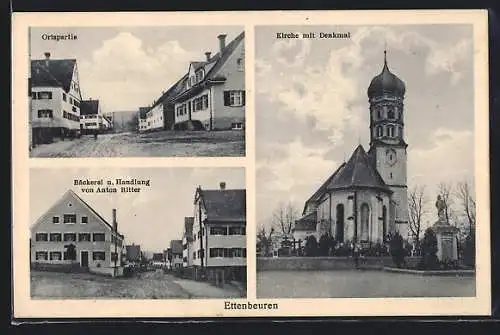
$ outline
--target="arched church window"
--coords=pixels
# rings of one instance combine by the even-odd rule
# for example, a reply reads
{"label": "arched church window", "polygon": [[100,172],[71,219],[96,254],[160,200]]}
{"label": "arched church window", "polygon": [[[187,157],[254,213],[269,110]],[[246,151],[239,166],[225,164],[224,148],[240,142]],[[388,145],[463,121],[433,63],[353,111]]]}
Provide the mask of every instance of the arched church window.
{"label": "arched church window", "polygon": [[396,136],[395,135],[395,127],[393,125],[389,125],[387,128],[387,136],[392,137]]}
{"label": "arched church window", "polygon": [[363,241],[367,241],[369,237],[369,222],[370,210],[368,204],[364,203],[361,205],[360,212],[360,240]]}
{"label": "arched church window", "polygon": [[382,209],[382,228],[383,240],[384,244],[386,242],[387,230],[387,209],[385,205],[384,205]]}
{"label": "arched church window", "polygon": [[339,203],[336,207],[336,240],[339,242],[344,242],[344,205]]}
{"label": "arched church window", "polygon": [[377,126],[376,129],[376,136],[378,137],[382,137],[383,135],[383,130],[382,126]]}
{"label": "arched church window", "polygon": [[395,112],[393,107],[390,107],[388,110],[388,118],[390,119],[394,119],[395,117]]}
{"label": "arched church window", "polygon": [[377,119],[381,119],[382,117],[382,113],[381,109],[377,109],[376,111],[377,115]]}

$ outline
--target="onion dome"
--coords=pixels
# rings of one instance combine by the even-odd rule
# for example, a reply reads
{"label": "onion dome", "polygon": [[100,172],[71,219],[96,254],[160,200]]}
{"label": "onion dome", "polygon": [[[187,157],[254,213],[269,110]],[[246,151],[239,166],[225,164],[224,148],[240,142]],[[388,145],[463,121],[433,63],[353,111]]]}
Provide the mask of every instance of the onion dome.
{"label": "onion dome", "polygon": [[370,84],[367,92],[369,98],[377,97],[385,95],[389,95],[403,97],[405,93],[405,83],[390,71],[387,64],[386,51],[384,51],[384,66],[381,73],[373,78]]}

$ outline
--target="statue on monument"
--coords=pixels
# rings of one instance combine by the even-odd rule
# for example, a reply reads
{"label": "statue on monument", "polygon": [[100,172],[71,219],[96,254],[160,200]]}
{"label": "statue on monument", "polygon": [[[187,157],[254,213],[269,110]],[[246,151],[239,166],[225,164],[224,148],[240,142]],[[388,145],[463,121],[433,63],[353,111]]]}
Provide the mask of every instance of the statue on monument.
{"label": "statue on monument", "polygon": [[446,204],[444,200],[442,199],[440,195],[438,195],[437,198],[435,205],[437,209],[439,222],[447,223],[445,214]]}

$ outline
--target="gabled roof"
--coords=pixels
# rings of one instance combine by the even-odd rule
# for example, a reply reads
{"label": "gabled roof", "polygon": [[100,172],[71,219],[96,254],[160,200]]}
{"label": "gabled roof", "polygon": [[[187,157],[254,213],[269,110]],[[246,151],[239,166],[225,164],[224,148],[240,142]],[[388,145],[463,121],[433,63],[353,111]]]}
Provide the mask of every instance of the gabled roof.
{"label": "gabled roof", "polygon": [[139,260],[141,255],[140,245],[126,245],[125,247],[127,260],[128,259],[131,260]]}
{"label": "gabled roof", "polygon": [[170,248],[173,254],[182,254],[183,252],[182,240],[171,240],[170,244]]}
{"label": "gabled roof", "polygon": [[371,159],[360,144],[358,146],[351,157],[333,177],[327,186],[328,190],[352,188],[352,187],[371,188],[375,188],[387,191],[390,191],[383,179],[371,163]]}
{"label": "gabled roof", "polygon": [[185,237],[187,241],[192,241],[193,229],[194,221],[194,217],[185,217],[184,236]]}
{"label": "gabled roof", "polygon": [[[77,201],[79,202],[85,207],[101,221],[101,223],[105,224],[112,232],[113,228],[111,224],[110,224],[98,213],[86,202],[73,191],[73,190],[70,189],[64,193],[59,200],[47,211],[49,211],[58,204],[64,199],[68,197],[72,198]],[[35,225],[39,220],[40,222],[41,217],[36,221]],[[118,233],[122,238],[124,237],[122,234]]]}
{"label": "gabled roof", "polygon": [[316,230],[317,219],[317,215],[316,211],[311,212],[311,213],[304,216],[295,222],[295,227],[294,225],[293,231],[307,231]]}
{"label": "gabled roof", "polygon": [[208,221],[216,222],[227,221],[246,223],[246,189],[240,189],[210,190],[203,190],[199,187],[198,191],[202,199],[203,204],[205,208]]}
{"label": "gabled roof", "polygon": [[99,114],[99,100],[83,100],[81,101],[80,110],[80,114],[83,115],[88,115]]}
{"label": "gabled roof", "polygon": [[76,59],[63,59],[59,60],[52,59],[48,60],[31,60],[31,78],[32,86],[62,87],[67,93],[70,90],[74,69],[76,65]]}
{"label": "gabled roof", "polygon": [[146,117],[147,112],[151,109],[148,107],[139,107],[139,118],[143,119],[147,118]]}
{"label": "gabled roof", "polygon": [[189,74],[187,74],[181,79],[179,87],[181,91],[175,92],[178,94],[175,98],[184,96],[186,94],[194,94],[207,85],[227,80],[226,78],[218,74],[218,72],[225,63],[227,59],[231,56],[237,47],[244,38],[244,31],[243,31],[221,50],[213,56],[208,61],[202,62],[190,62],[190,65],[194,66],[196,70],[202,67],[209,65],[211,66],[205,74],[202,80],[186,90],[182,91]]}

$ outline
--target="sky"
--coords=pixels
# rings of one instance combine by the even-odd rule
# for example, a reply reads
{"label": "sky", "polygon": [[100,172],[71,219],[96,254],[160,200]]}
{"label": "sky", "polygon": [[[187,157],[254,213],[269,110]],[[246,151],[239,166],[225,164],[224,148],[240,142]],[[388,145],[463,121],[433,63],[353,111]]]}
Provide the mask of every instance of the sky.
{"label": "sky", "polygon": [[[136,243],[141,245],[141,249],[150,252],[160,252],[168,248],[172,239],[182,239],[184,217],[193,216],[194,212],[193,204],[196,186],[200,186],[204,189],[219,189],[219,182],[226,181],[226,189],[245,189],[245,172],[243,168],[132,168],[128,169],[118,168],[81,169],[63,168],[33,168],[30,172],[30,226],[59,200],[68,189],[72,189],[95,210],[109,222],[111,221],[113,207],[117,209],[117,220],[120,233],[125,235],[126,244]],[[150,187],[142,186],[143,190],[138,193],[83,193],[80,187],[73,186],[73,179],[108,179],[123,178],[150,179]]]}
{"label": "sky", "polygon": [[[140,107],[149,106],[188,71],[190,61],[204,61],[206,51],[210,51],[213,55],[219,51],[218,34],[226,34],[226,45],[243,31],[243,27],[227,26],[205,26],[199,27],[189,26],[175,27],[104,27],[32,28],[31,37],[31,59],[44,59],[44,52],[50,52],[53,59],[76,59],[83,99],[99,99],[104,112],[136,110]],[[62,40],[58,41],[41,39],[43,34],[73,34],[77,36],[77,40]]]}
{"label": "sky", "polygon": [[[406,83],[405,110],[405,139],[408,144],[408,187],[425,186],[430,203],[427,220],[435,220],[435,209],[432,204],[436,198],[436,187],[439,182],[474,181],[474,133],[473,50],[472,25],[442,25],[347,26],[323,26],[257,27],[255,32],[256,144],[257,196],[257,225],[268,225],[273,212],[280,202],[292,202],[302,211],[304,203],[344,160],[348,160],[358,143],[368,150],[369,134],[369,106],[366,92],[372,78],[380,73],[383,67],[383,52],[386,45],[389,69]],[[312,32],[351,32],[351,39],[276,39],[276,32]]]}

